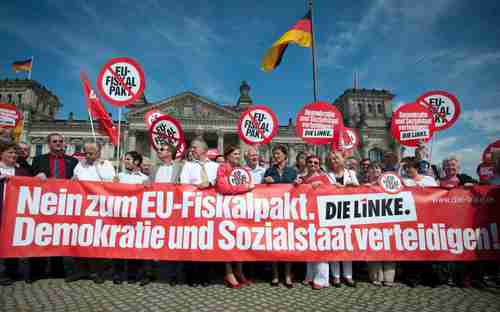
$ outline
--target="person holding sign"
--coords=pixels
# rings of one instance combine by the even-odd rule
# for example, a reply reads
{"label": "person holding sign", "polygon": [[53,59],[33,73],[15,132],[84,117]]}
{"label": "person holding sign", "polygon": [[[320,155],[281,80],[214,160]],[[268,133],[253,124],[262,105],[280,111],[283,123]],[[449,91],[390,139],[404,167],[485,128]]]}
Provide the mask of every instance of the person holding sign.
{"label": "person holding sign", "polygon": [[[251,176],[245,169],[240,167],[240,150],[238,147],[229,145],[225,148],[224,153],[225,162],[218,167],[216,183],[215,187],[218,192],[224,195],[230,195],[241,194],[252,190],[255,186],[251,180]],[[243,273],[241,262],[234,263],[226,262],[225,265],[225,270],[224,283],[231,288],[241,288],[241,286],[249,285],[250,283]]]}
{"label": "person holding sign", "polygon": [[[331,184],[338,187],[355,186],[359,186],[359,183],[357,179],[356,172],[345,167],[345,160],[343,154],[339,151],[334,150],[329,153],[327,166],[329,170],[327,174]],[[324,276],[328,276],[328,269],[331,268],[331,274],[333,277],[333,286],[337,287],[341,286],[340,272],[342,267],[342,274],[345,280],[346,285],[352,287],[357,286],[353,280],[352,261],[343,261],[341,262],[330,262],[329,265],[321,262],[318,266],[320,270],[319,275]]]}
{"label": "person holding sign", "polygon": [[163,164],[157,168],[151,175],[155,183],[176,183],[179,181],[179,177],[182,167],[180,163],[173,160],[177,151],[175,145],[170,144],[160,146],[157,150],[158,157]]}
{"label": "person holding sign", "polygon": [[[264,174],[264,183],[270,184],[277,183],[294,183],[297,176],[297,173],[295,169],[287,166],[288,152],[285,146],[281,145],[278,145],[273,148],[272,152],[273,156],[273,165],[269,168],[268,168]],[[289,288],[293,288],[293,283],[291,273],[292,263],[286,261],[285,266],[285,286]],[[272,277],[271,286],[279,286],[279,278],[278,263],[274,262],[272,265]]]}
{"label": "person holding sign", "polygon": [[[73,179],[80,181],[88,181],[111,182],[115,175],[115,169],[109,161],[99,159],[101,154],[101,146],[96,143],[85,143],[83,149],[85,155],[85,159],[79,162],[75,168]],[[74,282],[79,280],[89,278],[91,275],[93,280],[96,284],[100,284],[104,283],[104,265],[103,260],[98,259],[74,258],[74,272],[66,278],[66,282]],[[89,272],[93,269],[95,271],[93,275]]]}

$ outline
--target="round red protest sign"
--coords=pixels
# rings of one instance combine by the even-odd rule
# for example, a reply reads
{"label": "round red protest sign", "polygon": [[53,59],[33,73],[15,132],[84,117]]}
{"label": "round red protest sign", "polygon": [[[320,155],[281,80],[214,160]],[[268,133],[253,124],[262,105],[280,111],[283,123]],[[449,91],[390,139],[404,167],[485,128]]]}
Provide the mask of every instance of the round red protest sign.
{"label": "round red protest sign", "polygon": [[341,147],[345,150],[351,150],[355,148],[359,145],[360,140],[359,135],[356,129],[344,127],[343,129],[343,133],[341,141]]}
{"label": "round red protest sign", "polygon": [[456,97],[452,94],[448,92],[444,91],[431,91],[421,95],[415,102],[426,106],[430,109],[434,116],[435,130],[436,131],[444,130],[449,128],[456,122],[459,117],[461,110],[460,105]]}
{"label": "round red protest sign", "polygon": [[251,176],[247,169],[241,167],[237,167],[232,170],[228,178],[229,178],[229,183],[234,186],[238,185],[249,184],[251,183]]}
{"label": "round red protest sign", "polygon": [[298,112],[296,119],[296,134],[303,139],[306,143],[322,145],[323,144],[335,143],[335,145],[339,145],[343,126],[344,128],[342,114],[338,111],[336,107],[330,103],[318,101],[306,105]]}
{"label": "round red protest sign", "polygon": [[97,81],[97,87],[100,93],[105,100],[116,106],[125,106],[133,103],[141,97],[144,91],[145,85],[144,71],[140,65],[133,59],[125,57],[111,58],[103,67],[99,73]]}
{"label": "round red protest sign", "polygon": [[22,118],[21,112],[17,111],[16,106],[6,103],[0,103],[0,128],[14,128],[18,125]]}
{"label": "round red protest sign", "polygon": [[276,116],[269,108],[261,105],[256,105],[242,113],[237,125],[239,137],[247,144],[268,144],[277,133],[279,126]]}
{"label": "round red protest sign", "polygon": [[409,103],[401,106],[393,113],[391,124],[391,134],[399,143],[405,146],[416,147],[421,142],[426,142],[431,139],[434,131],[434,116],[426,106],[415,103]]}
{"label": "round red protest sign", "polygon": [[500,140],[498,140],[494,142],[490,144],[489,144],[483,152],[482,157],[482,162],[487,163],[495,163],[500,157]]}
{"label": "round red protest sign", "polygon": [[154,109],[147,112],[144,116],[144,120],[147,128],[149,129],[152,125],[155,120],[160,117],[166,115],[157,110],[158,109]]}
{"label": "round red protest sign", "polygon": [[385,172],[380,176],[378,180],[378,184],[386,193],[390,193],[393,194],[398,193],[403,190],[404,186],[404,185],[401,178],[396,173],[390,172]]}
{"label": "round red protest sign", "polygon": [[151,143],[155,149],[165,145],[170,144],[176,147],[182,147],[182,145],[185,141],[184,137],[184,133],[181,127],[179,122],[174,118],[168,115],[163,115],[155,120],[149,130],[150,138]]}

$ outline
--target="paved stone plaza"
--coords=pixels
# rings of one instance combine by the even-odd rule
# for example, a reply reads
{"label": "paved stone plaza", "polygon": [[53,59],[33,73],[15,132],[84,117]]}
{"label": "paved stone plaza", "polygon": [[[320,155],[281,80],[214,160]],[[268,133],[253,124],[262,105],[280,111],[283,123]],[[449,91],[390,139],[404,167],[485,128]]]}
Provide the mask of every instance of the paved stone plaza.
{"label": "paved stone plaza", "polygon": [[110,280],[99,286],[90,281],[81,281],[69,284],[60,279],[41,280],[29,285],[24,282],[17,282],[11,286],[0,287],[0,311],[261,311],[405,311],[438,311],[500,311],[500,289],[491,288],[483,289],[464,289],[445,286],[434,288],[424,287],[410,288],[400,284],[390,288],[378,288],[367,283],[359,283],[357,288],[342,287],[317,290],[298,284],[292,289],[271,287],[268,283],[259,282],[243,289],[230,289],[219,283],[206,287],[193,288],[186,285],[171,286],[166,283],[155,282],[144,287],[134,284],[114,285]]}

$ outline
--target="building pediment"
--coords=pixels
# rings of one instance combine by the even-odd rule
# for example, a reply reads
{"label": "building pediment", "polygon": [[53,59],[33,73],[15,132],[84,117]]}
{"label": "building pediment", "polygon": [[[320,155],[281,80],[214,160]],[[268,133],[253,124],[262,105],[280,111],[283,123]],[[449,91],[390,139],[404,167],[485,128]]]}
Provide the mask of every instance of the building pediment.
{"label": "building pediment", "polygon": [[142,119],[147,112],[151,110],[156,109],[164,113],[175,117],[179,119],[203,119],[207,118],[212,119],[221,119],[225,120],[230,119],[239,119],[239,113],[229,107],[220,105],[208,99],[190,92],[184,92],[178,95],[156,102],[150,103],[146,106],[130,110],[127,114],[128,121],[133,120]]}

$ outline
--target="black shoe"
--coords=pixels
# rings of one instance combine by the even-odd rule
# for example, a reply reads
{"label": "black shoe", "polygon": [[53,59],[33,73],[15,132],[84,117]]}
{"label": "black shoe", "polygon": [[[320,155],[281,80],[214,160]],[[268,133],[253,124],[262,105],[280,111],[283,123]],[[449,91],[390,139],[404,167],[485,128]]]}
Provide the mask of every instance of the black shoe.
{"label": "black shoe", "polygon": [[7,286],[12,285],[15,281],[9,277],[7,276],[0,278],[0,286]]}
{"label": "black shoe", "polygon": [[201,283],[200,283],[202,287],[206,287],[210,285],[211,284],[207,281],[201,281]]}
{"label": "black shoe", "polygon": [[65,277],[65,282],[69,283],[84,279],[88,279],[89,278],[89,274],[87,273],[81,272],[77,272],[71,275],[66,278]]}
{"label": "black shoe", "polygon": [[138,281],[137,276],[129,276],[127,282],[130,284],[134,284]]}
{"label": "black shoe", "polygon": [[188,285],[192,287],[198,287],[199,285],[199,283],[198,282],[190,281],[192,282],[188,282]]}
{"label": "black shoe", "polygon": [[97,275],[93,277],[93,282],[96,284],[102,284],[106,281],[104,279],[101,275]]}
{"label": "black shoe", "polygon": [[151,279],[149,277],[146,277],[142,278],[139,284],[141,286],[145,286],[151,282]]}
{"label": "black shoe", "polygon": [[[66,278],[66,274],[64,272],[60,271],[53,271],[55,272],[50,272],[49,275],[51,278],[60,279],[64,279]],[[68,277],[69,279],[69,276]]]}
{"label": "black shoe", "polygon": [[123,279],[120,275],[117,275],[113,276],[113,283],[117,285],[119,285],[123,283]]}

